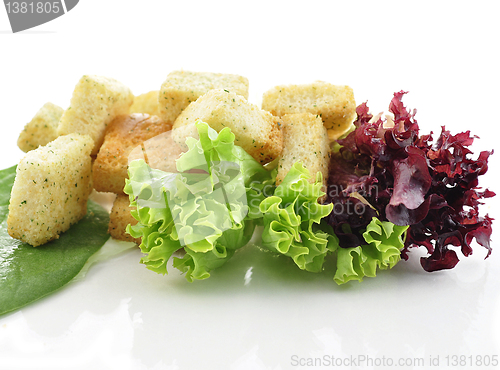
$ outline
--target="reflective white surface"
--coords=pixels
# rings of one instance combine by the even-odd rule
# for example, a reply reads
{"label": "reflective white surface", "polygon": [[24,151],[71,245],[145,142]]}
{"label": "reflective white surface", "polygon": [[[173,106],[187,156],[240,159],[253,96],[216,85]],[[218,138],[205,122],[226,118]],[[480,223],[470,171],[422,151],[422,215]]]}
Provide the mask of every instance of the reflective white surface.
{"label": "reflective white surface", "polygon": [[[476,366],[476,356],[500,356],[500,248],[498,244],[499,200],[489,198],[484,210],[494,217],[493,254],[484,262],[485,248],[475,246],[473,256],[464,259],[451,271],[424,273],[418,262],[419,250],[412,251],[410,260],[363,282],[337,286],[329,273],[317,275],[300,271],[286,259],[273,257],[251,246],[239,251],[224,267],[216,270],[208,280],[190,284],[172,267],[168,276],[157,275],[140,264],[140,252],[135,249],[91,267],[86,277],[25,308],[0,317],[0,369],[299,369],[310,368],[375,369],[454,369],[489,368]],[[66,108],[80,75],[92,73],[112,77],[129,86],[136,95],[159,88],[168,73],[174,69],[234,73],[250,78],[250,102],[258,104],[264,91],[279,84],[307,83],[317,79],[353,87],[357,103],[366,101],[375,114],[387,107],[394,91],[409,90],[403,101],[410,108],[415,108],[422,133],[439,132],[441,124],[454,133],[469,129],[480,138],[473,150],[496,150],[490,161],[490,170],[481,185],[500,193],[497,183],[500,153],[498,143],[499,62],[497,48],[500,31],[495,2],[478,2],[473,5],[447,1],[410,3],[397,1],[357,2],[315,1],[301,3],[258,1],[241,5],[231,2],[185,2],[109,0],[84,0],[65,16],[22,34],[11,35],[4,11],[0,10],[0,105],[2,134],[0,169],[16,164],[22,155],[15,143],[21,129],[47,100]],[[453,366],[454,356],[472,356],[473,366]],[[406,366],[396,366],[401,358]]]}
{"label": "reflective white surface", "polygon": [[369,361],[424,361],[427,366],[431,358],[440,357],[441,364],[445,364],[445,356],[462,355],[470,356],[498,354],[500,346],[499,328],[500,322],[498,285],[500,270],[496,254],[486,261],[475,256],[461,262],[454,270],[429,274],[421,270],[414,252],[412,261],[399,263],[393,270],[380,273],[377,278],[340,287],[335,285],[330,274],[313,274],[300,271],[286,259],[273,257],[252,244],[239,251],[226,266],[214,272],[209,280],[189,284],[175,269],[166,277],[154,274],[138,263],[140,252],[136,249],[92,267],[84,280],[72,283],[59,292],[25,308],[0,318],[0,369],[77,369],[100,368],[133,369],[197,369],[201,368],[262,369],[286,369],[309,359],[320,358],[326,368],[332,356],[343,361],[365,360],[363,368],[372,368]]}

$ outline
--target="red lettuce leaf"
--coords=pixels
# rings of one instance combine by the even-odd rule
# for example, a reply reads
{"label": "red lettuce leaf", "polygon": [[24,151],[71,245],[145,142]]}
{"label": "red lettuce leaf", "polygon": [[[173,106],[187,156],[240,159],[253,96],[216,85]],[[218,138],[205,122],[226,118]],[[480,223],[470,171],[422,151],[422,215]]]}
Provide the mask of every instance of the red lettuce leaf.
{"label": "red lettuce leaf", "polygon": [[[389,221],[399,225],[410,225],[402,255],[402,259],[408,259],[409,248],[423,246],[428,250],[428,256],[421,259],[421,263],[426,272],[453,268],[459,261],[457,254],[451,247],[457,247],[465,257],[473,253],[471,245],[473,240],[488,250],[486,257],[491,253],[490,241],[492,229],[492,218],[478,214],[481,200],[496,195],[489,190],[480,191],[478,177],[486,173],[488,166],[488,160],[493,151],[482,151],[476,160],[471,158],[472,152],[469,148],[476,137],[468,131],[453,135],[443,127],[440,135],[434,143],[432,133],[420,136],[418,123],[415,119],[416,110],[408,111],[402,101],[405,92],[396,92],[388,108],[394,119],[383,120],[370,114],[366,102],[357,107],[356,129],[345,138],[338,140],[341,149],[332,155],[328,191],[329,201],[335,204],[329,222],[339,236],[340,246],[346,248],[354,245],[374,214],[383,221]],[[367,215],[353,213],[354,206],[362,202]],[[338,211],[343,209],[347,214]]]}
{"label": "red lettuce leaf", "polygon": [[429,172],[425,154],[422,150],[408,145],[406,150],[408,154],[407,158],[395,160],[392,165],[392,174],[394,178],[394,186],[390,200],[386,208],[386,213],[387,219],[397,225],[409,225],[414,224],[423,220],[428,212],[430,204],[429,199],[425,197],[431,186],[432,179]]}

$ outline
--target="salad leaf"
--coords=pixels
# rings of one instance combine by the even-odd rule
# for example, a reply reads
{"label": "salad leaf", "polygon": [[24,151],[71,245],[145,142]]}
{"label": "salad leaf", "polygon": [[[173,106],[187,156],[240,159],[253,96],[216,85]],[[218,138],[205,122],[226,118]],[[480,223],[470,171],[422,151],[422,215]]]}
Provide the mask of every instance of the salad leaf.
{"label": "salad leaf", "polygon": [[[336,268],[334,280],[338,285],[353,280],[361,281],[365,276],[374,277],[378,269],[385,270],[393,267],[401,258],[401,251],[404,246],[404,236],[408,226],[398,226],[388,221],[383,222],[373,215],[368,222],[364,223],[364,217],[375,214],[372,210],[362,213],[362,223],[354,217],[347,217],[336,232],[324,221],[336,214],[345,216],[351,214],[356,216],[356,212],[335,212],[333,203],[321,204],[317,201],[325,194],[322,190],[321,173],[318,173],[314,185],[309,182],[310,176],[308,171],[298,161],[293,166],[281,184],[277,186],[274,195],[263,200],[260,207],[263,214],[264,229],[262,235],[263,246],[274,252],[291,257],[300,269],[315,272],[322,271],[325,258],[331,252],[336,258]],[[355,235],[350,232],[351,227],[357,228],[360,238],[355,237],[348,243],[355,243],[353,247],[342,247],[339,240],[347,235]],[[361,201],[351,197],[353,207]]]}
{"label": "salad leaf", "polygon": [[280,185],[276,187],[273,195],[263,200],[260,205],[260,209],[263,214],[264,229],[262,235],[263,246],[274,252],[291,257],[300,269],[315,272],[321,272],[325,257],[330,249],[335,249],[338,241],[334,234],[325,230],[326,225],[320,225],[321,221],[332,211],[333,204],[323,205],[317,201],[326,194],[322,191],[322,179],[320,171],[316,177],[316,181],[312,184],[308,181],[311,177],[308,171],[300,162],[296,162],[289,171]]}
{"label": "salad leaf", "polygon": [[185,141],[189,149],[176,162],[178,173],[169,173],[150,168],[144,160],[134,160],[129,165],[129,177],[124,190],[130,197],[131,205],[136,208],[131,213],[139,221],[136,225],[128,227],[128,231],[133,237],[142,237],[141,250],[146,254],[141,260],[147,268],[162,274],[167,274],[167,261],[177,252],[184,252],[182,257],[177,256],[173,258],[173,265],[185,274],[187,280],[205,279],[210,276],[210,271],[224,264],[234,253],[237,249],[247,244],[261,215],[258,205],[264,197],[263,186],[272,182],[272,175],[240,147],[233,144],[235,137],[228,127],[218,133],[205,123],[198,121],[196,127],[200,139],[189,138]]}
{"label": "salad leaf", "polygon": [[109,237],[107,231],[109,220],[108,213],[101,207],[92,201],[88,201],[88,211],[86,216],[57,239],[46,244],[35,248],[9,236],[7,232],[7,220],[9,199],[16,172],[16,166],[0,171],[0,315],[15,310],[58,290],[72,280],[82,269],[89,258],[100,249]]}
{"label": "salad leaf", "polygon": [[[455,251],[449,249],[449,245],[460,246],[463,256],[472,254],[471,243],[473,239],[488,250],[486,257],[491,253],[490,241],[492,220],[488,215],[480,216],[478,208],[482,199],[494,196],[492,190],[479,191],[478,177],[487,171],[489,157],[494,151],[482,151],[476,160],[469,157],[472,153],[468,148],[474,140],[469,131],[453,135],[443,127],[440,135],[433,144],[432,134],[420,135],[414,112],[408,111],[401,101],[405,92],[395,93],[389,107],[394,119],[383,120],[370,114],[366,102],[357,107],[356,129],[343,139],[339,140],[331,161],[328,193],[331,203],[343,205],[356,202],[350,198],[355,194],[367,204],[370,215],[350,217],[351,215],[335,214],[329,218],[329,223],[339,235],[341,247],[354,247],[360,239],[360,234],[373,215],[384,221],[390,221],[398,225],[410,225],[402,255],[403,259],[408,259],[408,252],[411,247],[425,246],[429,256],[421,258],[421,264],[426,271],[432,271],[453,268],[459,261]],[[344,224],[355,225],[350,230],[339,233]]]}
{"label": "salad leaf", "polygon": [[352,280],[362,281],[365,276],[370,277],[375,277],[378,269],[385,270],[393,267],[401,260],[401,250],[404,246],[404,235],[409,226],[399,226],[387,221],[382,222],[374,216],[363,234],[364,244],[355,247],[347,248],[340,247],[336,249],[337,264],[337,268],[334,279],[337,284],[342,284]]}

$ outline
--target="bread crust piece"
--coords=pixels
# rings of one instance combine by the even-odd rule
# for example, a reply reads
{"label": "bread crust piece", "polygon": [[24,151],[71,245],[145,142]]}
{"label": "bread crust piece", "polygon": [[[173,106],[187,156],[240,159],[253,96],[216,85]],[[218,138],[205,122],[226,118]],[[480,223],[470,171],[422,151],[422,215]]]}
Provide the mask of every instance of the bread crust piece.
{"label": "bread crust piece", "polygon": [[127,225],[134,225],[138,222],[131,214],[132,209],[130,206],[129,196],[124,194],[118,194],[114,201],[113,206],[110,213],[110,220],[108,230],[109,233],[114,239],[133,242],[137,244],[141,244],[141,238],[134,238],[126,232]]}
{"label": "bread crust piece", "polygon": [[107,126],[110,123],[118,116],[124,114],[128,114],[130,106],[132,105],[134,97],[129,88],[114,79],[110,78],[92,75],[84,75],[77,84],[73,93],[71,101],[71,105],[63,114],[60,121],[58,129],[58,135],[63,135],[75,132],[89,135],[94,141],[93,155],[97,154],[104,138],[104,133]]}
{"label": "bread crust piece", "polygon": [[133,113],[134,114],[120,116],[115,119],[108,127],[105,133],[104,142],[100,149],[96,159],[93,165],[93,178],[95,191],[104,192],[110,192],[118,194],[123,193],[123,189],[125,185],[125,180],[128,176],[127,169],[128,169],[129,157],[135,148],[141,150],[141,146],[148,140],[171,130],[172,124],[164,121],[156,116],[151,116],[147,114]]}
{"label": "bread crust piece", "polygon": [[307,112],[321,117],[325,126],[331,133],[330,135],[338,134],[338,137],[349,128],[356,116],[356,105],[353,90],[348,86],[334,85],[321,81],[317,81],[310,84],[296,85],[285,85],[277,86],[264,93],[262,103],[262,109],[266,110],[277,116],[281,116],[288,114]]}
{"label": "bread crust piece", "polygon": [[282,181],[295,162],[300,161],[311,174],[310,182],[314,183],[316,179],[316,175],[318,171],[322,173],[323,183],[325,185],[328,178],[328,170],[330,158],[330,146],[327,131],[320,117],[309,113],[300,113],[296,114],[287,114],[282,117],[284,138],[284,146],[283,151],[278,163],[278,170],[275,184],[279,185]]}
{"label": "bread crust piece", "polygon": [[91,178],[91,159],[90,155],[93,145],[93,141],[88,135],[70,134],[59,137],[47,145],[28,152],[18,165],[15,179],[11,194],[7,223],[9,235],[35,247],[57,238],[73,224],[77,222],[86,214],[88,197],[92,189]]}
{"label": "bread crust piece", "polygon": [[162,85],[158,96],[159,108],[159,114],[161,118],[167,121],[174,121],[187,106],[209,91],[215,89],[224,89],[248,99],[248,93],[249,83],[247,78],[238,75],[230,74],[184,71],[174,71],[169,74]]}
{"label": "bread crust piece", "polygon": [[60,119],[64,111],[64,109],[52,103],[48,102],[42,106],[42,108],[38,111],[30,122],[26,124],[18,139],[18,146],[22,151],[26,152],[47,144],[57,138],[57,131]]}
{"label": "bread crust piece", "polygon": [[262,164],[270,162],[280,156],[283,146],[283,135],[280,125],[280,119],[248,102],[241,96],[225,90],[211,90],[186,108],[175,121],[173,132],[174,140],[179,143],[184,143],[185,137],[193,134],[192,130],[186,129],[194,125],[197,120],[203,121],[218,132],[228,126],[235,135],[235,144],[240,146],[255,159]]}
{"label": "bread crust piece", "polygon": [[159,116],[159,111],[158,98],[159,90],[154,90],[134,97],[134,101],[130,108],[129,113],[146,113],[146,114]]}

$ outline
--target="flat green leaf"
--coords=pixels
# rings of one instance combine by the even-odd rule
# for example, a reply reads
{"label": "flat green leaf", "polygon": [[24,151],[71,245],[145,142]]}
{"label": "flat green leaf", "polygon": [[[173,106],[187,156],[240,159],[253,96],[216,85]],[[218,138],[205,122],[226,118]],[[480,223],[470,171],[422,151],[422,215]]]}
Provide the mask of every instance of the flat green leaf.
{"label": "flat green leaf", "polygon": [[89,200],[87,215],[56,240],[35,248],[9,236],[7,232],[7,219],[9,199],[15,176],[16,166],[7,169],[0,171],[0,315],[15,310],[43,297],[59,289],[72,280],[80,271],[91,256],[99,250],[109,237],[107,233],[109,215],[103,208]]}

